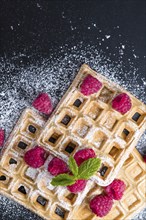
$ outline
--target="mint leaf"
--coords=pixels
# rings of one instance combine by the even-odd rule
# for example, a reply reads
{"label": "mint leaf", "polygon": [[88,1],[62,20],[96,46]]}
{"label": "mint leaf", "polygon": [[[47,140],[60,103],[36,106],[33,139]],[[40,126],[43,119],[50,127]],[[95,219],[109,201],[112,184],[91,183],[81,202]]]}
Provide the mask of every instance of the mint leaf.
{"label": "mint leaf", "polygon": [[88,179],[92,176],[93,176],[96,171],[97,173],[97,171],[99,168],[101,164],[101,160],[98,158],[91,158],[87,160],[82,163],[79,167],[78,175],[78,179]]}
{"label": "mint leaf", "polygon": [[62,186],[66,186],[71,185],[75,183],[75,177],[67,174],[61,174],[59,175],[58,175],[52,179],[51,184],[54,186],[60,186],[58,185]]}
{"label": "mint leaf", "polygon": [[69,167],[73,175],[76,176],[78,175],[78,167],[76,162],[74,158],[71,156],[69,159]]}

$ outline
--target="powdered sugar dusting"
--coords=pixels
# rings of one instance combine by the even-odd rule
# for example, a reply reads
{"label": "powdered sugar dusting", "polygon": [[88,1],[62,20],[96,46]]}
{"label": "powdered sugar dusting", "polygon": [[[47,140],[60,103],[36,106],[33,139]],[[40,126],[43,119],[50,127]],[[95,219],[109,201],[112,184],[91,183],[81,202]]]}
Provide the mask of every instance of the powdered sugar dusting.
{"label": "powdered sugar dusting", "polygon": [[[53,99],[54,107],[63,95],[74,78],[77,70],[82,63],[87,63],[94,69],[101,73],[112,81],[118,83],[140,99],[140,100],[145,101],[146,93],[145,89],[146,79],[142,78],[137,82],[139,75],[132,60],[129,60],[129,69],[125,71],[122,56],[126,48],[125,44],[119,45],[119,58],[118,62],[113,62],[94,46],[90,45],[85,46],[82,41],[81,43],[70,48],[67,45],[60,47],[60,54],[53,53],[48,59],[42,59],[39,61],[34,60],[24,54],[14,55],[10,60],[6,58],[1,58],[0,67],[0,71],[8,74],[1,74],[0,89],[0,127],[6,128],[6,137],[9,134],[20,114],[25,106],[30,106],[34,98],[41,92],[47,92]],[[1,196],[0,197],[0,206],[2,210],[7,210],[1,213],[3,213],[2,219],[6,219],[6,215],[11,219],[20,219],[21,214],[23,211],[25,220],[25,214],[29,212],[24,208],[9,200]],[[146,135],[145,133],[139,142],[138,147],[142,153],[144,149],[146,140]],[[134,218],[136,219],[143,219],[146,215],[146,210]],[[34,219],[39,220],[40,218],[30,214],[29,216],[29,220]],[[30,59],[30,63],[26,65],[21,64],[26,59]],[[104,37],[107,39],[112,36],[108,35]],[[28,220],[28,214],[26,218]]]}

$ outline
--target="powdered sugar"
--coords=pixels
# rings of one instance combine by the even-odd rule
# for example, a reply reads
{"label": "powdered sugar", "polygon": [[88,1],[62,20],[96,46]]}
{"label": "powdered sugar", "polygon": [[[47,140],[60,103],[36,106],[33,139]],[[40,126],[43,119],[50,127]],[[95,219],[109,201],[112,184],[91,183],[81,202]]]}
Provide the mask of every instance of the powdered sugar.
{"label": "powdered sugar", "polygon": [[[1,77],[0,86],[0,127],[6,128],[6,137],[9,134],[20,114],[25,106],[30,106],[34,98],[41,92],[47,92],[53,99],[54,107],[65,92],[75,76],[79,65],[84,62],[88,64],[93,68],[107,77],[111,80],[119,84],[143,101],[145,101],[146,91],[145,92],[146,79],[142,78],[137,82],[138,76],[139,78],[138,71],[130,59],[129,62],[129,70],[125,71],[123,67],[123,62],[120,51],[121,49],[123,54],[126,46],[119,46],[119,61],[116,63],[113,62],[94,46],[88,44],[85,49],[82,41],[79,45],[76,45],[69,49],[67,45],[60,47],[60,54],[55,54],[55,50],[49,59],[43,59],[39,62],[33,59],[29,65],[25,66],[21,64],[26,59],[32,59],[25,54],[14,55],[10,60],[6,58],[2,58],[0,64]],[[2,219],[6,219],[6,215],[13,219],[15,218],[19,219],[23,210],[25,220],[25,216],[26,210],[13,202],[8,200],[1,196],[0,197],[0,205],[2,210],[8,210],[3,212]],[[145,133],[139,142],[139,149],[145,148],[146,139],[146,135]],[[29,219],[41,219],[38,217],[34,217],[34,215],[30,214]],[[144,219],[144,214],[140,214],[136,219]],[[106,39],[111,38],[107,34]]]}

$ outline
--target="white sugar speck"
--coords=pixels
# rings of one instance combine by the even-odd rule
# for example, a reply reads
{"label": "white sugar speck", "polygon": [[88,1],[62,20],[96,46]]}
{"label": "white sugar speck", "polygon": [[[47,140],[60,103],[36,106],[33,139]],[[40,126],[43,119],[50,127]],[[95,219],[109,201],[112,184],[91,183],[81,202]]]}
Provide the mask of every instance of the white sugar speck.
{"label": "white sugar speck", "polygon": [[40,4],[38,3],[37,2],[37,7],[40,8],[41,8]]}
{"label": "white sugar speck", "polygon": [[133,53],[134,58],[136,58],[138,57],[134,54]]}
{"label": "white sugar speck", "polygon": [[63,13],[62,11],[62,17],[63,19],[66,18],[65,15],[64,11]]}
{"label": "white sugar speck", "polygon": [[112,36],[109,35],[105,35],[106,39],[108,39]]}

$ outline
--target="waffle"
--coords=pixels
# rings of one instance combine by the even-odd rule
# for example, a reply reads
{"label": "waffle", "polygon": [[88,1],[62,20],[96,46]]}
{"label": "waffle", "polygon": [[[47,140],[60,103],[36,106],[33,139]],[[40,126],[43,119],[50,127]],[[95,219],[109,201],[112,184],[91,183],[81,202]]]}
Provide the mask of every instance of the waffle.
{"label": "waffle", "polygon": [[8,140],[3,150],[0,163],[0,193],[4,194],[4,195],[13,199],[25,207],[31,210],[46,219],[55,219],[59,220],[64,219],[71,219],[70,217],[75,207],[81,204],[87,193],[91,187],[91,182],[88,182],[84,190],[76,195],[70,192],[64,187],[53,187],[50,183],[53,177],[47,170],[48,163],[55,155],[51,154],[50,152],[46,151],[47,157],[45,164],[41,168],[35,169],[28,166],[25,162],[23,158],[26,151],[32,148],[37,145],[36,140],[40,133],[45,122],[44,118],[31,109],[26,109],[22,114]]}
{"label": "waffle", "polygon": [[118,175],[118,178],[124,181],[126,185],[126,189],[122,198],[120,201],[114,201],[114,204],[110,212],[105,217],[101,218],[98,217],[92,213],[89,207],[89,203],[90,199],[96,195],[100,194],[103,192],[103,188],[98,185],[95,183],[93,183],[93,187],[88,193],[84,202],[81,206],[77,208],[77,212],[74,212],[74,216],[72,220],[100,220],[98,219],[107,220],[129,220],[131,219],[139,212],[145,207],[146,189],[146,169],[145,165],[141,156],[135,148],[131,154],[130,154],[128,159],[125,162]]}
{"label": "waffle", "polygon": [[[144,131],[146,124],[146,107],[143,103],[116,84],[111,82],[101,75],[92,70],[84,63],[72,84],[62,99],[55,111],[46,124],[38,139],[39,144],[55,154],[67,160],[70,155],[74,155],[78,150],[87,147],[93,148],[96,153],[98,158],[101,158],[102,164],[101,169],[91,179],[101,186],[105,186],[112,182],[117,175],[124,162],[132,151]],[[111,107],[111,99],[121,92],[127,93],[130,97],[132,101],[132,108],[124,116]],[[98,79],[102,84],[102,88],[95,94],[88,96],[84,96],[80,91],[80,86],[84,78],[89,74]]]}
{"label": "waffle", "polygon": [[[53,187],[50,183],[52,177],[47,170],[47,166],[49,162],[54,156],[53,154],[49,154],[45,163],[44,166],[38,169],[34,169],[30,167],[24,162],[23,157],[24,153],[29,149],[33,148],[36,144],[36,136],[40,133],[45,121],[44,119],[31,109],[26,109],[23,113],[10,136],[3,151],[0,164],[0,193],[14,200],[47,220],[53,219],[60,220],[66,219],[67,220],[78,220],[97,219],[97,217],[93,214],[89,208],[89,201],[92,197],[94,195],[102,192],[102,188],[98,186],[98,185],[90,179],[85,189],[80,193],[76,195],[70,192],[64,187]],[[120,172],[119,178],[125,180],[127,187],[126,192],[121,202],[115,203],[114,207],[106,219],[120,219],[124,217],[131,216],[142,209],[144,204],[144,183],[144,176],[146,173],[144,169],[144,165],[140,156],[136,150],[135,150],[126,161],[123,168]],[[119,215],[116,213],[120,210]],[[35,136],[34,130],[37,132]],[[30,124],[33,128],[30,129]]]}

